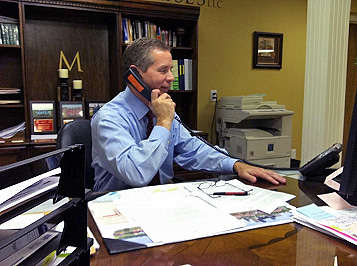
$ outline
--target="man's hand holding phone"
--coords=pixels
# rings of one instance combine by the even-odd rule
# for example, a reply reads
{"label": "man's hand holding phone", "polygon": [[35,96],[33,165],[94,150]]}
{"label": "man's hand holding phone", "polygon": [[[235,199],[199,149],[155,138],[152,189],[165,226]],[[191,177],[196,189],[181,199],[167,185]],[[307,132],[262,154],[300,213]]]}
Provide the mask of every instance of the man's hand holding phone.
{"label": "man's hand holding phone", "polygon": [[173,101],[170,95],[166,93],[164,93],[160,95],[160,91],[159,89],[155,89],[151,91],[151,100],[150,107],[157,120],[156,126],[157,125],[159,125],[164,127],[168,129],[169,130],[171,129],[171,125],[175,115],[175,109],[176,105]]}

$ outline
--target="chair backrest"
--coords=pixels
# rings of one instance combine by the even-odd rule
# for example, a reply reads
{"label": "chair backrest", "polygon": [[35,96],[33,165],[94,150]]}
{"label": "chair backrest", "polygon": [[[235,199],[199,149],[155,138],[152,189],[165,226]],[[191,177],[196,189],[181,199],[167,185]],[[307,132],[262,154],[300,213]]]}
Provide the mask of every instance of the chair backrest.
{"label": "chair backrest", "polygon": [[94,180],[94,170],[91,166],[92,160],[92,146],[91,131],[90,120],[82,119],[78,119],[66,124],[59,130],[57,138],[56,145],[57,149],[63,148],[75,144],[83,144],[85,147],[85,166],[86,170],[85,179],[85,187],[93,190]]}

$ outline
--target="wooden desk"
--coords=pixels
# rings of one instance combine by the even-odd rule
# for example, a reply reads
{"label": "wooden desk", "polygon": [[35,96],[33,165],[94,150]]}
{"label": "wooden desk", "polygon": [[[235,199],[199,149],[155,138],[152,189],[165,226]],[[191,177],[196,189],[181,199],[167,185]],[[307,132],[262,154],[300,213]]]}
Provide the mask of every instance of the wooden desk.
{"label": "wooden desk", "polygon": [[[102,248],[91,258],[91,266],[116,265],[153,265],[157,266],[172,265],[181,265],[188,264],[193,266],[220,265],[330,265],[334,265],[334,257],[338,257],[338,266],[357,265],[357,247],[347,242],[321,233],[295,223],[281,225],[205,238],[138,250],[114,255],[109,255],[102,241],[94,222],[90,216],[89,225]],[[313,182],[303,182],[292,179],[288,179],[287,185],[277,187],[260,181],[258,186],[294,194],[296,198],[290,203],[296,206],[302,206],[314,202],[319,205],[323,203],[315,195],[329,192],[328,188],[319,183]]]}

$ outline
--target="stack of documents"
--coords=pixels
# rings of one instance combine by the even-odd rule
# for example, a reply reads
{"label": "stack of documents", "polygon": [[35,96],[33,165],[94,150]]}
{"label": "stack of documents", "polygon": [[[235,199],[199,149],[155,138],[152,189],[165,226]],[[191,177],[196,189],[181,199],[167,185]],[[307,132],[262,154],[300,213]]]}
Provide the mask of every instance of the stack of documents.
{"label": "stack of documents", "polygon": [[6,94],[4,95],[11,94],[19,94],[21,93],[21,89],[19,88],[0,88],[0,94]]}
{"label": "stack of documents", "polygon": [[19,132],[21,132],[25,130],[25,122],[23,122],[15,126],[8,128],[5,129],[0,131],[0,138],[4,139],[8,139],[13,137],[14,136]]}
{"label": "stack of documents", "polygon": [[[255,228],[292,222],[291,211],[294,207],[290,206],[287,202],[295,197],[294,195],[262,189],[247,185],[237,180],[230,180],[220,184],[212,182],[196,182],[164,185],[130,189],[117,192],[111,192],[87,204],[108,249],[109,253],[116,253],[141,248],[217,235],[232,232],[236,232]],[[235,194],[237,191],[239,195],[214,195],[221,192]],[[248,191],[247,195],[241,193]]]}
{"label": "stack of documents", "polygon": [[[57,236],[59,234],[56,232],[52,232],[48,231],[41,235],[38,235],[34,234],[31,237],[36,238],[23,247],[19,249],[18,250],[16,246],[17,242],[11,248],[13,249],[14,253],[11,255],[5,258],[4,258],[2,253],[0,256],[0,266],[14,265],[18,265],[22,262],[29,257],[34,254],[34,252],[38,250],[51,240]],[[27,237],[27,238],[24,242],[30,238],[30,237]]]}
{"label": "stack of documents", "polygon": [[49,171],[45,173],[22,182],[11,186],[4,189],[0,190],[2,196],[0,200],[0,212],[6,210],[39,194],[47,191],[58,186],[59,176],[61,169],[56,167],[56,169]]}
{"label": "stack of documents", "polygon": [[351,243],[357,245],[357,207],[353,206],[351,208],[339,210],[336,210],[326,206],[319,207],[314,204],[311,204],[306,206],[299,208],[293,211],[293,220],[296,222],[326,234],[346,240]]}

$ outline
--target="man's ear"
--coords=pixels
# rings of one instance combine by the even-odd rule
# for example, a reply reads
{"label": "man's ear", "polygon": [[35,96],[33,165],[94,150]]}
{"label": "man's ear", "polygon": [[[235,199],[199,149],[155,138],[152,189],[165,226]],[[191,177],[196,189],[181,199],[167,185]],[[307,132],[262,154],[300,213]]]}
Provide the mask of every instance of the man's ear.
{"label": "man's ear", "polygon": [[142,71],[141,70],[138,66],[134,65],[130,65],[130,68],[134,68],[138,71],[140,75],[142,75]]}

